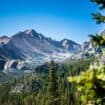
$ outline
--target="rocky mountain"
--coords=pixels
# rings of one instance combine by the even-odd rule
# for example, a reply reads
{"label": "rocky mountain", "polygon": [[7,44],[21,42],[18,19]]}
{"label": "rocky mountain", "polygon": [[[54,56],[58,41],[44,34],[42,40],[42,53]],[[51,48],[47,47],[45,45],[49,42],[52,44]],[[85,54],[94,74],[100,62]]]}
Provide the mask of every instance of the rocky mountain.
{"label": "rocky mountain", "polygon": [[6,36],[1,36],[0,39],[0,43],[5,43],[5,44],[9,42],[10,38]]}
{"label": "rocky mountain", "polygon": [[68,52],[72,53],[73,52],[77,52],[81,50],[81,45],[70,40],[66,39],[65,39],[61,41],[52,40],[51,38],[48,38],[39,33],[38,34],[35,30],[31,29],[27,29],[29,30],[24,30],[26,31],[16,33],[16,34],[9,38],[5,36],[4,37],[0,37],[0,49],[2,50],[0,50],[2,54],[4,54],[5,57],[12,59],[26,59],[27,57],[40,56],[47,56],[45,55],[51,54],[56,52],[57,53],[64,53]]}
{"label": "rocky mountain", "polygon": [[[30,66],[26,67],[27,64],[34,62],[33,65],[33,66],[41,64],[43,64],[43,62],[47,61],[53,57],[56,61],[61,61],[69,56],[74,53],[80,52],[81,50],[81,45],[71,40],[66,39],[60,40],[62,41],[57,41],[50,38],[46,37],[45,36],[41,34],[36,32],[36,31],[32,29],[28,29],[24,31],[19,31],[19,32],[15,34],[10,37],[4,36],[0,37],[0,69],[6,69],[11,68],[16,69],[14,68],[19,68],[18,65],[21,65],[21,68],[28,68],[29,70]],[[22,61],[21,63],[19,62]]]}
{"label": "rocky mountain", "polygon": [[87,41],[83,42],[82,46],[82,50],[83,52],[94,53],[96,52],[96,48],[94,47],[90,41]]}
{"label": "rocky mountain", "polygon": [[81,45],[71,40],[65,39],[64,39],[60,41],[61,45],[67,50],[70,52],[75,52],[73,53],[81,51]]}

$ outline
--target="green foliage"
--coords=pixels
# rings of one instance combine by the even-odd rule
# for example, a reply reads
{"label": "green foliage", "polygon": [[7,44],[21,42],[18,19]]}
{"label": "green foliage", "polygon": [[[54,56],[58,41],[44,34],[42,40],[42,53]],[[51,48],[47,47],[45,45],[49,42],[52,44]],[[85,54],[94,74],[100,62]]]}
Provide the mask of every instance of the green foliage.
{"label": "green foliage", "polygon": [[[25,75],[22,77],[11,79],[7,81],[7,79],[5,79],[6,81],[7,82],[3,81],[0,84],[0,105],[51,105],[52,102],[53,104],[54,105],[80,105],[81,102],[79,97],[77,93],[76,95],[76,90],[75,85],[71,84],[67,81],[67,76],[71,75],[79,75],[81,71],[85,71],[93,60],[95,59],[93,58],[89,59],[84,60],[84,59],[76,61],[70,62],[72,60],[68,60],[65,64],[56,64],[53,62],[49,64],[47,64],[47,66],[44,65],[44,70],[42,70],[42,72],[37,73],[37,72],[30,74]],[[41,67],[37,69],[40,71],[43,67]],[[45,70],[45,72],[43,71]]]}
{"label": "green foliage", "polygon": [[[95,19],[97,24],[105,23],[105,16],[100,13],[94,13],[93,15],[92,13],[93,19]],[[105,9],[105,0],[91,0],[92,2],[98,4],[99,5],[99,9]]]}
{"label": "green foliage", "polygon": [[92,42],[94,46],[99,46],[97,47],[104,46],[105,44],[105,35],[101,34],[103,35],[99,35],[97,33],[94,37],[94,35],[90,35],[91,41]]}
{"label": "green foliage", "polygon": [[99,9],[104,9],[105,7],[105,0],[90,0],[93,2],[99,5]]}
{"label": "green foliage", "polygon": [[[7,100],[9,97],[10,86],[7,84],[4,85],[4,84],[0,85],[0,104],[3,104],[4,102],[8,102],[8,100]],[[5,96],[7,96],[5,97]],[[7,97],[7,99],[6,98]]]}
{"label": "green foliage", "polygon": [[[98,47],[102,47],[105,46],[105,34],[104,33],[100,33],[102,34],[90,35],[91,41],[92,42],[94,46]],[[94,13],[92,14],[93,18],[94,19],[95,19],[97,24],[105,23],[105,16],[100,13]],[[92,2],[97,4],[98,5],[100,10],[103,9],[104,11],[105,7],[105,0],[91,0]]]}
{"label": "green foliage", "polygon": [[91,104],[94,104],[95,105],[95,103],[99,105],[103,105],[103,103],[105,104],[104,100],[105,102],[105,66],[102,66],[96,69],[92,68],[93,67],[89,68],[86,72],[81,72],[79,76],[69,77],[68,78],[69,81],[76,84],[77,86],[77,90],[81,95],[81,100],[83,104],[84,105],[86,105],[91,102]]}
{"label": "green foliage", "polygon": [[58,85],[57,81],[56,72],[54,67],[54,63],[55,62],[51,61],[51,65],[49,71],[49,73],[47,81],[47,90],[46,99],[47,97],[46,101],[46,105],[58,105],[59,104],[58,91]]}
{"label": "green foliage", "polygon": [[93,18],[93,19],[97,20],[96,23],[98,24],[105,23],[105,16],[101,15],[101,13],[94,13],[92,14]]}

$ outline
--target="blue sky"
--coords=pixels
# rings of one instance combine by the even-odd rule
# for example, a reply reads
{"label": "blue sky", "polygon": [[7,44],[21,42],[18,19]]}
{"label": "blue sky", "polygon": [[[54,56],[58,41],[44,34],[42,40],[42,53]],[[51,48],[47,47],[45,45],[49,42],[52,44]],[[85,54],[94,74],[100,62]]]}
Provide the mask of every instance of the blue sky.
{"label": "blue sky", "polygon": [[95,21],[92,20],[91,13],[98,11],[96,6],[88,0],[0,0],[0,36],[2,35],[6,35],[10,36],[18,32],[19,31],[23,31],[27,29],[34,29],[38,32],[44,34],[44,35],[52,38],[58,40],[60,40],[64,38],[68,38],[77,42],[81,43],[88,39],[88,35],[90,34],[94,34],[103,30],[105,26],[101,25],[97,25],[96,26]]}

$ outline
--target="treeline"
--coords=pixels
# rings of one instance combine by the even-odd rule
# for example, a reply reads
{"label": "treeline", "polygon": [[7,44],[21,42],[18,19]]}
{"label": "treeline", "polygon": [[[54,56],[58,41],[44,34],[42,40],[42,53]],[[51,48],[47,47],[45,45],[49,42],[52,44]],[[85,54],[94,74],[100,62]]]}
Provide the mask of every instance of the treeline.
{"label": "treeline", "polygon": [[[20,78],[15,78],[14,80],[10,81],[7,83],[4,82],[0,84],[0,105],[80,105],[80,102],[79,97],[76,97],[76,88],[74,84],[72,84],[68,83],[67,78],[69,76],[79,75],[81,71],[85,71],[93,60],[93,57],[92,59],[80,60],[77,61],[72,63],[66,63],[62,65],[64,66],[59,66],[52,61],[50,64],[46,64],[47,66],[44,65],[45,73],[43,72],[37,72],[30,74],[27,75]],[[42,69],[42,68],[43,67],[39,68]],[[47,69],[47,74],[46,72]]]}

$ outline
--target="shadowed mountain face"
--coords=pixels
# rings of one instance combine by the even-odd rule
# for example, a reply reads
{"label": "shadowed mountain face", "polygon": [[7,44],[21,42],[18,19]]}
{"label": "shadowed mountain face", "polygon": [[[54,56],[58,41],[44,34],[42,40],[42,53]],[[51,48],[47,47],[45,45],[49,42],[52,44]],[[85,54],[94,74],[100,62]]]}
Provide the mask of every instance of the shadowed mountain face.
{"label": "shadowed mountain face", "polygon": [[6,58],[11,59],[26,59],[27,57],[40,56],[44,56],[54,53],[62,53],[71,52],[69,53],[79,52],[81,49],[81,45],[70,40],[66,39],[65,39],[61,41],[52,40],[51,38],[48,38],[39,33],[38,34],[35,30],[31,29],[27,29],[29,30],[26,30],[22,32],[21,31],[17,33],[11,37],[8,38],[7,36],[0,37],[0,55]]}
{"label": "shadowed mountain face", "polygon": [[63,47],[67,50],[71,52],[76,52],[81,51],[81,45],[74,42],[74,41],[66,39],[62,39],[64,40],[60,40],[62,41],[60,42]]}

